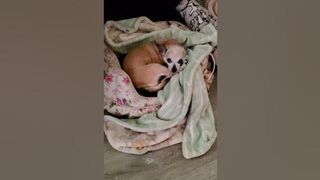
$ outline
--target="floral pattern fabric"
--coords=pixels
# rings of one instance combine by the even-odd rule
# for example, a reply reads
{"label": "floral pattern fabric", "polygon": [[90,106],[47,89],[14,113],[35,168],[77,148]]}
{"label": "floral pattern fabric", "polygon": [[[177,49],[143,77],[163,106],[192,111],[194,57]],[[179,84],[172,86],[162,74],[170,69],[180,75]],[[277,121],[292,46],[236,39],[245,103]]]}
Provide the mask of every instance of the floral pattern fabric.
{"label": "floral pattern fabric", "polygon": [[123,70],[116,68],[109,68],[105,75],[104,81],[105,107],[108,113],[118,116],[127,116],[130,118],[139,117],[145,114],[157,111],[161,106],[160,101],[155,97],[144,97],[139,95],[135,90],[129,77]]}
{"label": "floral pattern fabric", "polygon": [[136,91],[131,81],[129,76],[124,72],[118,64],[119,62],[113,51],[106,47],[105,53],[109,53],[105,55],[105,63],[104,86],[104,109],[109,113],[113,115],[120,116],[127,116],[130,118],[135,117],[139,117],[145,114],[157,111],[161,106],[161,104],[157,97],[144,97],[139,95]]}

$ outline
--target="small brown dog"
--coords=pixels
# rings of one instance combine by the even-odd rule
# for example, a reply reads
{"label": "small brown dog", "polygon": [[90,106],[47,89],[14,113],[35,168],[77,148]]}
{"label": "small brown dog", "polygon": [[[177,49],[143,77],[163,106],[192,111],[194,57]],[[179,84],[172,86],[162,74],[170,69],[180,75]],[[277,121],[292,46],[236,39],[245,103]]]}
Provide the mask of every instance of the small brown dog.
{"label": "small brown dog", "polygon": [[185,59],[187,52],[185,47],[174,40],[170,39],[165,41],[151,42],[142,44],[132,49],[126,56],[123,63],[123,68],[125,72],[129,75],[135,87],[139,89],[144,89],[150,92],[154,92],[159,90],[163,88],[173,74],[181,71],[185,66],[189,62]]}

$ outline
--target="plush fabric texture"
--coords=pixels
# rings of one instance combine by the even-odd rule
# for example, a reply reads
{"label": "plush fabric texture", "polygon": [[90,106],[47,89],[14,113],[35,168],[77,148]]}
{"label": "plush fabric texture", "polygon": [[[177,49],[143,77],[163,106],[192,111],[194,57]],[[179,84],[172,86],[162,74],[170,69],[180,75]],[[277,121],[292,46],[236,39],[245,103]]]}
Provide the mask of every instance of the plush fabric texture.
{"label": "plush fabric texture", "polygon": [[173,76],[163,90],[158,91],[158,98],[162,105],[158,111],[145,114],[138,118],[120,118],[110,115],[105,115],[105,121],[113,123],[136,132],[145,132],[164,131],[175,127],[180,123],[182,119],[186,118],[187,120],[182,139],[182,149],[184,158],[192,158],[202,155],[207,152],[215,141],[217,136],[212,108],[210,103],[206,86],[203,76],[203,72],[200,64],[211,52],[217,44],[217,32],[214,26],[211,24],[204,25],[199,32],[183,30],[176,25],[163,29],[165,23],[169,22],[154,23],[145,17],[141,17],[118,21],[108,21],[105,26],[105,42],[111,49],[117,53],[127,53],[133,47],[144,42],[160,39],[171,38],[176,40],[181,43],[186,41],[186,45],[188,48],[188,58],[189,62],[183,71]]}
{"label": "plush fabric texture", "polygon": [[[107,46],[105,46],[105,57],[104,55],[105,65],[104,92],[105,95],[104,100],[105,105],[104,109],[110,114],[117,116],[140,117],[145,114],[157,111],[162,105],[157,97],[143,97],[138,94],[132,84],[129,76],[122,70],[118,59],[114,52]],[[181,143],[185,122],[184,118],[177,126],[161,131],[137,132],[121,126],[113,122],[106,119],[104,127],[106,137],[113,148],[119,151],[132,154],[143,154],[149,151],[153,151],[179,143]]]}
{"label": "plush fabric texture", "polygon": [[112,121],[106,119],[104,129],[107,138],[111,146],[118,151],[133,154],[143,154],[150,151],[154,151],[163,148],[179,143],[181,143],[184,129],[185,119],[182,120],[177,126],[161,131],[140,132],[134,131],[119,125]]}
{"label": "plush fabric texture", "polygon": [[[104,84],[105,88],[105,110],[110,114],[120,116],[139,117],[147,113],[153,112],[158,110],[160,106],[158,98],[153,98],[143,97],[137,94],[127,74],[122,70],[118,59],[114,52],[107,46],[105,46],[105,80]],[[106,119],[105,124],[105,133],[109,142],[114,149],[122,152],[134,154],[143,154],[149,151],[152,151],[167,147],[181,142],[185,123],[185,118],[177,126],[161,131],[137,132],[121,126],[113,122]],[[213,77],[212,75],[214,71],[209,65],[209,55],[201,63],[203,74],[207,87],[210,87]],[[178,27],[185,30],[189,29],[178,22],[170,21],[156,23],[163,29],[170,27]]]}
{"label": "plush fabric texture", "polygon": [[[118,60],[112,50],[107,47],[105,49],[105,94],[112,94],[113,99],[107,96],[105,98],[105,108],[111,115],[122,116],[127,116],[131,118],[142,116],[151,112],[156,112],[161,105],[159,105],[159,99],[143,97],[137,94],[130,81],[130,79],[121,68]],[[138,132],[122,126],[107,119],[105,120],[105,133],[112,147],[122,152],[137,154],[141,154],[169,146],[181,142],[184,131],[184,125],[185,119],[182,120],[179,125],[163,130],[157,131]],[[141,32],[136,32],[119,36],[120,41],[125,41],[143,34],[161,29],[165,29],[169,27],[177,27],[184,30],[189,29],[177,22],[167,21],[159,22],[155,23],[141,20],[142,23],[138,30]],[[212,55],[205,57],[200,63],[203,76],[207,86],[209,88],[213,78],[214,70],[209,68],[209,60],[216,62],[215,61],[217,51],[215,46]],[[201,2],[201,5],[207,7],[215,20],[217,19],[216,10],[216,0],[207,0],[207,2]],[[184,19],[188,22],[193,14],[184,13]],[[201,28],[202,24],[189,24],[190,27],[197,26],[198,30]],[[213,8],[210,7],[214,4]]]}
{"label": "plush fabric texture", "polygon": [[104,70],[105,72],[108,71],[109,68],[117,68],[121,69],[121,66],[119,61],[117,57],[113,51],[107,46],[105,46],[104,49]]}

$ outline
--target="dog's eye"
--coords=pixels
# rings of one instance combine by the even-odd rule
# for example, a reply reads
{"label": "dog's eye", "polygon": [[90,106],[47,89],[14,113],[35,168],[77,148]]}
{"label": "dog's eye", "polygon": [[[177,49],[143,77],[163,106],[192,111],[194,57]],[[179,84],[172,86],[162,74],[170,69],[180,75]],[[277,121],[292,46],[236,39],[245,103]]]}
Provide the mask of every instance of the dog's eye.
{"label": "dog's eye", "polygon": [[178,62],[178,63],[181,67],[183,63],[183,60],[181,58]]}
{"label": "dog's eye", "polygon": [[172,61],[169,57],[167,60],[168,63],[172,63]]}
{"label": "dog's eye", "polygon": [[163,54],[167,52],[167,48],[164,46],[157,43],[155,43],[156,46],[160,54]]}

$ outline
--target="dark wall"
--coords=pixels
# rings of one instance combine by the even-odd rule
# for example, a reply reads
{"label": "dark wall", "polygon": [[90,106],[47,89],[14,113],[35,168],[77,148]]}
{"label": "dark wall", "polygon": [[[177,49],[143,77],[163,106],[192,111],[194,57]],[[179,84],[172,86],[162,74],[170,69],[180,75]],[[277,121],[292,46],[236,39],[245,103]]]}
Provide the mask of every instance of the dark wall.
{"label": "dark wall", "polygon": [[184,21],[179,14],[175,9],[178,4],[181,0],[157,0],[159,1],[153,0],[126,0],[128,1],[120,0],[104,0],[104,23],[108,20],[118,20],[131,18],[141,16],[146,16],[153,21],[168,20],[173,20],[178,21],[184,23]]}

